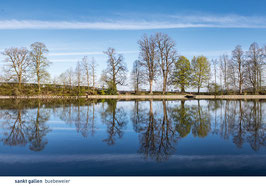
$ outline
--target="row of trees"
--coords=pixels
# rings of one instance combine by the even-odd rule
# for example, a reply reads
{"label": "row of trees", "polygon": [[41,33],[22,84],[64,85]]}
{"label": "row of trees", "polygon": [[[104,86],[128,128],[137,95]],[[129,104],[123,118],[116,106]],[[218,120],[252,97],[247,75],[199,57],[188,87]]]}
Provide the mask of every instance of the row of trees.
{"label": "row of trees", "polygon": [[5,80],[8,81],[13,81],[18,82],[18,89],[20,92],[22,82],[26,82],[29,79],[36,77],[36,81],[38,84],[38,89],[40,93],[41,87],[41,82],[46,79],[50,76],[48,71],[47,70],[47,69],[51,63],[52,62],[49,62],[46,56],[48,52],[48,50],[44,43],[38,42],[34,43],[30,45],[30,50],[24,47],[19,48],[15,47],[9,48],[4,50],[2,54],[6,57],[5,60],[9,64],[6,66],[4,66]]}
{"label": "row of trees", "polygon": [[81,60],[76,63],[76,66],[74,71],[72,67],[67,69],[66,71],[62,73],[57,77],[55,77],[53,83],[57,85],[63,85],[63,89],[67,89],[66,88],[67,85],[70,89],[74,86],[78,86],[78,94],[80,94],[81,86],[85,86],[86,87],[93,92],[95,91],[96,87],[96,78],[97,80],[96,71],[97,65],[95,60],[93,57],[90,59],[86,56],[84,56]]}
{"label": "row of trees", "polygon": [[[150,89],[150,93],[152,93],[153,83],[161,77],[163,81],[162,89],[164,94],[167,90],[167,86],[172,86],[180,88],[181,92],[185,92],[185,88],[195,88],[199,94],[201,88],[206,87],[208,91],[217,93],[219,91],[227,92],[232,91],[237,91],[242,94],[244,88],[252,88],[253,93],[257,94],[262,88],[264,79],[263,74],[264,73],[263,68],[266,63],[266,46],[261,49],[257,43],[252,43],[248,51],[243,51],[241,46],[239,45],[233,50],[231,56],[226,55],[222,55],[219,60],[215,59],[211,60],[212,64],[205,56],[192,57],[191,63],[185,56],[178,56],[176,52],[175,43],[167,34],[158,33],[150,36],[145,35],[138,42],[140,50],[139,59],[134,62],[131,75],[134,87],[136,91],[139,91],[140,86],[148,82]],[[217,80],[219,77],[220,81]]]}
{"label": "row of trees", "polygon": [[[134,61],[132,71],[130,75],[130,83],[136,92],[139,92],[141,87],[149,85],[150,95],[153,91],[154,83],[158,84],[162,81],[161,88],[164,95],[169,88],[178,87],[181,92],[185,92],[187,88],[196,89],[199,94],[201,88],[206,88],[212,93],[237,91],[241,95],[244,89],[252,89],[253,93],[257,94],[263,89],[264,75],[263,67],[266,65],[266,46],[261,48],[257,43],[252,43],[248,51],[243,51],[242,47],[238,45],[232,52],[231,56],[227,55],[223,55],[218,59],[209,60],[204,56],[195,56],[191,61],[184,56],[177,55],[176,45],[174,40],[166,34],[161,33],[157,33],[149,36],[145,35],[138,41],[139,51],[139,55],[138,60]],[[30,46],[30,50],[23,48],[12,48],[6,49],[2,54],[6,57],[5,61],[10,63],[4,69],[6,81],[12,80],[18,82],[18,90],[21,90],[21,84],[29,79],[32,80],[32,76],[36,76],[34,80],[38,83],[38,91],[41,92],[41,83],[49,77],[47,69],[51,63],[47,59],[48,50],[44,43],[36,42]],[[94,93],[97,83],[96,69],[97,65],[94,58],[89,59],[86,55],[81,60],[77,62],[75,69],[69,67],[65,72],[54,78],[54,84],[61,85],[65,88],[67,86],[71,89],[73,86],[78,87],[79,94],[81,86],[85,86]],[[128,70],[123,55],[117,53],[114,48],[108,48],[104,53],[107,57],[107,66],[102,72],[99,81],[103,87],[107,87],[109,91],[108,94],[117,94],[117,86],[129,86],[129,81],[127,81]]]}
{"label": "row of trees", "polygon": [[[219,86],[224,90],[228,91],[229,90],[238,90],[239,94],[242,94],[244,88],[251,88],[255,94],[262,90],[264,79],[263,75],[264,71],[263,68],[266,64],[266,46],[261,49],[257,43],[252,43],[250,46],[248,51],[243,51],[242,47],[238,44],[232,52],[231,56],[226,55],[222,55],[219,60],[216,59],[212,60],[214,72],[214,77],[215,91],[216,93]],[[217,85],[217,78],[220,78],[220,86]],[[220,69],[220,74],[217,73],[217,69]]]}
{"label": "row of trees", "polygon": [[[207,58],[203,56],[194,57],[191,64],[185,56],[178,57],[175,47],[175,43],[167,34],[158,33],[150,36],[145,35],[138,42],[140,50],[139,56],[139,60],[134,61],[131,76],[131,82],[136,92],[140,91],[140,87],[143,85],[149,84],[150,92],[152,94],[154,82],[158,80],[161,76],[162,80],[162,88],[163,94],[166,94],[168,85],[174,85],[180,87],[182,92],[185,92],[185,88],[191,86],[196,87],[200,92],[200,90],[210,78],[210,64]],[[126,79],[128,70],[126,66],[122,55],[116,53],[115,49],[111,48],[104,52],[108,57],[106,69],[102,73],[101,80],[110,90],[110,94],[117,94],[117,85],[127,85]]]}
{"label": "row of trees", "polygon": [[[153,84],[157,79],[159,75],[162,75],[163,83],[163,95],[167,91],[167,87],[169,83],[169,79],[172,68],[177,58],[176,45],[175,43],[167,34],[158,33],[150,36],[144,35],[138,42],[140,52],[139,55],[139,60],[135,62],[133,68],[132,75],[134,82],[135,88],[139,88],[139,85],[143,84],[145,81],[149,81],[150,93],[152,93]],[[137,71],[136,68],[140,68]]]}

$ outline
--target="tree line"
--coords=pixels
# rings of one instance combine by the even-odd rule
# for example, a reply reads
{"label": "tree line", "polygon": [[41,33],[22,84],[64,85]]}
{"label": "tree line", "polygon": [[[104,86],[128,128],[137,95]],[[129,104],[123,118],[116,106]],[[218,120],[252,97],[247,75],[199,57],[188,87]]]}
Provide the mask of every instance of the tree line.
{"label": "tree line", "polygon": [[14,81],[18,83],[18,92],[21,92],[21,84],[27,82],[35,82],[38,86],[38,93],[41,93],[42,84],[49,81],[56,85],[62,86],[63,91],[67,87],[70,89],[76,89],[79,96],[81,93],[81,89],[85,89],[92,94],[99,94],[99,88],[105,89],[107,94],[118,94],[117,86],[130,86],[134,89],[135,93],[139,93],[148,86],[150,95],[154,89],[154,84],[161,85],[162,94],[166,94],[170,88],[178,88],[181,93],[185,93],[187,89],[193,89],[200,93],[201,88],[205,88],[209,92],[217,94],[222,93],[236,93],[243,94],[244,89],[257,94],[265,90],[263,86],[264,79],[264,72],[263,68],[266,63],[266,46],[260,47],[256,42],[252,43],[247,51],[244,51],[240,45],[237,45],[230,55],[225,54],[216,59],[209,60],[206,56],[194,56],[191,61],[186,56],[178,55],[175,42],[169,35],[162,33],[156,33],[149,35],[143,35],[141,39],[137,42],[139,49],[139,54],[138,59],[134,61],[132,70],[129,75],[123,54],[118,54],[114,48],[109,48],[103,52],[107,57],[107,64],[100,77],[97,77],[97,69],[98,65],[93,57],[91,59],[86,56],[78,61],[75,68],[69,68],[51,81],[50,75],[48,69],[51,63],[47,57],[49,51],[44,43],[38,42],[31,44],[29,51],[26,47],[18,48],[14,47],[6,49],[2,53],[5,57],[6,64],[3,69],[2,79],[6,82]]}
{"label": "tree line", "polygon": [[244,51],[240,45],[237,45],[230,56],[225,54],[218,59],[209,60],[206,56],[194,56],[190,62],[185,56],[177,55],[175,42],[167,34],[158,33],[149,36],[144,35],[138,42],[140,52],[139,55],[139,59],[134,62],[131,75],[135,91],[139,91],[140,86],[148,83],[150,92],[152,95],[153,85],[159,78],[163,78],[162,89],[164,95],[167,91],[167,87],[171,86],[178,87],[182,93],[188,88],[196,89],[199,94],[201,88],[207,88],[208,92],[214,93],[223,92],[227,93],[232,92],[242,94],[244,89],[252,89],[253,94],[257,94],[263,90],[264,74],[264,70],[263,68],[266,64],[266,45],[262,48],[255,42],[250,45],[249,50]]}
{"label": "tree line", "polygon": [[3,79],[8,82],[9,81],[13,81],[18,82],[18,90],[20,91],[21,90],[21,86],[23,82],[26,82],[34,77],[35,77],[35,79],[38,84],[38,90],[40,93],[41,87],[41,83],[48,78],[49,78],[50,75],[47,69],[51,63],[47,58],[46,56],[48,52],[46,45],[40,42],[36,42],[30,45],[30,50],[24,47],[19,48],[15,47],[8,48],[4,50],[5,51],[1,53],[7,58],[5,58],[5,62],[7,62],[7,65],[3,67],[4,77]]}

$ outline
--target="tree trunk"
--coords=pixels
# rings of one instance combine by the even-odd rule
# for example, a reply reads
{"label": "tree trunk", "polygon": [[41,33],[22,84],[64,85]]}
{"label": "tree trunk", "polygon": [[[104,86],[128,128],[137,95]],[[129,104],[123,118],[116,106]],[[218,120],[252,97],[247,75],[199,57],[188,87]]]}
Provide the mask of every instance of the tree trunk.
{"label": "tree trunk", "polygon": [[166,85],[167,81],[166,83],[167,79],[164,75],[163,82],[163,94],[167,93],[166,92]]}
{"label": "tree trunk", "polygon": [[17,90],[21,91],[21,81],[19,81],[19,89]]}
{"label": "tree trunk", "polygon": [[150,94],[152,94],[153,93],[152,88],[153,84],[153,80],[150,80],[149,84],[150,82]]}
{"label": "tree trunk", "polygon": [[185,93],[185,88],[183,84],[181,87],[181,93]]}
{"label": "tree trunk", "polygon": [[19,77],[19,91],[21,91],[22,78],[21,74]]}
{"label": "tree trunk", "polygon": [[93,78],[92,76],[93,80],[93,92],[95,89],[95,80],[94,69],[93,71]]}
{"label": "tree trunk", "polygon": [[242,94],[242,85],[240,81],[239,84],[239,94]]}
{"label": "tree trunk", "polygon": [[78,83],[78,96],[80,96],[80,83]]}
{"label": "tree trunk", "polygon": [[87,78],[88,90],[89,90],[90,85],[89,76],[88,70],[86,74]]}
{"label": "tree trunk", "polygon": [[38,76],[38,90],[39,94],[41,90],[40,83],[40,78]]}
{"label": "tree trunk", "polygon": [[240,73],[239,77],[240,81],[239,79],[239,94],[242,94],[242,75],[240,70],[240,66],[239,69],[239,75]]}

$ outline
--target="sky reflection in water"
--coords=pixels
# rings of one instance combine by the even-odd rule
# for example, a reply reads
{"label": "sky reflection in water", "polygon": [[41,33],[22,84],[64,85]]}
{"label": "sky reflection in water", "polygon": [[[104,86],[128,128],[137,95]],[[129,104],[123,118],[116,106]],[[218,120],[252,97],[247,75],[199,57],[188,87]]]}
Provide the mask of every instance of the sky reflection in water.
{"label": "sky reflection in water", "polygon": [[48,101],[32,100],[0,100],[0,175],[85,175],[215,175],[266,175],[266,144],[265,101],[257,101],[193,100],[185,101],[176,100],[146,101],[88,100],[52,100]]}

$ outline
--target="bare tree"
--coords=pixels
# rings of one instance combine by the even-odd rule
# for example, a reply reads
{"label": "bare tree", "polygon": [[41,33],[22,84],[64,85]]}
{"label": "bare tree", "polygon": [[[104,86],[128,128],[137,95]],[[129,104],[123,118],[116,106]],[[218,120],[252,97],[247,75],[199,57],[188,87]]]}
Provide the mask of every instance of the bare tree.
{"label": "bare tree", "polygon": [[93,90],[95,90],[96,82],[96,77],[97,79],[96,75],[96,71],[97,65],[94,58],[92,57],[90,65],[92,80],[92,84]]}
{"label": "bare tree", "polygon": [[217,84],[217,62],[218,64],[217,59],[213,59],[215,60],[212,60],[213,65],[214,79],[214,83]]}
{"label": "bare tree", "polygon": [[261,88],[262,76],[262,66],[265,64],[263,51],[259,46],[257,43],[252,43],[250,46],[249,50],[247,53],[247,61],[246,66],[247,68],[248,78],[253,90],[254,94],[257,94],[260,88]]}
{"label": "bare tree", "polygon": [[125,85],[127,69],[125,63],[124,64],[124,59],[122,55],[117,55],[115,49],[113,48],[108,48],[108,50],[104,52],[108,57],[107,63],[107,67],[105,71],[104,72],[105,75],[101,77],[104,77],[104,81],[108,86],[111,92],[111,94],[116,94],[117,92],[117,85]]}
{"label": "bare tree", "polygon": [[236,68],[236,76],[238,84],[239,94],[242,94],[244,79],[245,75],[245,64],[244,53],[240,45],[237,45],[233,51],[232,52],[232,59],[233,67],[231,68]]}
{"label": "bare tree", "polygon": [[217,76],[217,66],[218,62],[217,59],[213,59],[215,60],[212,60],[213,68],[214,82],[214,91],[216,95],[218,91]]}
{"label": "bare tree", "polygon": [[75,71],[76,79],[76,84],[78,87],[78,95],[80,95],[80,89],[82,78],[82,72],[81,63],[79,60],[76,65]]}
{"label": "bare tree", "polygon": [[229,55],[225,55],[225,54],[221,56],[220,59],[220,67],[223,79],[223,82],[224,88],[227,92],[229,90],[228,77],[228,66],[230,62],[229,62],[230,60],[228,56]]}
{"label": "bare tree", "polygon": [[7,57],[6,58],[5,61],[9,63],[10,63],[5,70],[9,75],[10,75],[9,80],[14,79],[12,80],[18,81],[19,85],[18,86],[19,92],[21,89],[22,80],[26,78],[26,71],[27,71],[30,64],[29,52],[26,48],[22,47],[23,48],[11,48],[5,49],[3,53],[2,54]]}
{"label": "bare tree", "polygon": [[66,78],[68,86],[72,87],[73,85],[73,79],[74,73],[72,68],[68,68],[70,69],[67,69],[65,73],[66,73]]}
{"label": "bare tree", "polygon": [[144,75],[145,79],[149,82],[150,94],[152,94],[153,84],[153,83],[156,79],[158,74],[158,57],[156,51],[156,40],[154,36],[147,37],[149,36],[145,35],[138,41],[140,51],[139,56],[140,60],[140,64],[144,69]]}
{"label": "bare tree", "polygon": [[157,33],[156,36],[156,45],[158,50],[159,56],[159,66],[160,66],[163,77],[163,94],[165,94],[167,89],[169,75],[171,74],[172,68],[173,65],[177,58],[175,47],[175,43],[167,34]]}
{"label": "bare tree", "polygon": [[86,78],[86,82],[89,90],[90,84],[90,69],[91,71],[90,67],[91,68],[89,60],[87,56],[84,56],[82,60],[82,68],[84,72]]}
{"label": "bare tree", "polygon": [[63,74],[62,72],[59,76],[59,82],[62,86],[63,84],[63,92],[64,92],[67,82],[67,76],[65,71]]}
{"label": "bare tree", "polygon": [[31,64],[33,72],[36,76],[37,81],[38,85],[38,90],[40,94],[41,88],[41,84],[40,86],[41,81],[49,77],[49,72],[48,74],[47,68],[49,67],[50,63],[45,55],[49,52],[45,44],[44,44],[40,42],[36,42],[32,44],[31,43],[30,49],[31,47],[31,51],[30,53],[32,64]]}
{"label": "bare tree", "polygon": [[89,90],[91,84],[93,89],[94,90],[95,90],[96,80],[96,69],[97,65],[93,56],[90,61],[87,56],[84,56],[82,60],[82,68],[86,77],[86,79],[87,85]]}
{"label": "bare tree", "polygon": [[1,73],[0,76],[0,82],[4,82],[4,77]]}
{"label": "bare tree", "polygon": [[133,67],[131,74],[131,79],[133,87],[135,91],[135,92],[139,92],[139,88],[143,82],[143,72],[142,67],[139,60],[136,60],[135,62],[134,60]]}
{"label": "bare tree", "polygon": [[230,59],[228,66],[227,74],[228,80],[227,78],[228,83],[226,84],[228,84],[228,88],[230,88],[230,90],[236,91],[238,87],[237,80],[237,69],[233,61],[231,60]]}
{"label": "bare tree", "polygon": [[53,83],[54,88],[56,88],[56,86],[60,84],[60,81],[58,76],[53,76],[53,77],[50,82],[52,85]]}

